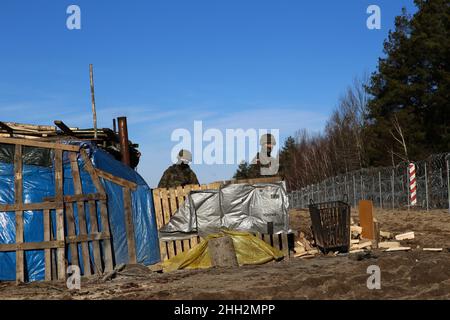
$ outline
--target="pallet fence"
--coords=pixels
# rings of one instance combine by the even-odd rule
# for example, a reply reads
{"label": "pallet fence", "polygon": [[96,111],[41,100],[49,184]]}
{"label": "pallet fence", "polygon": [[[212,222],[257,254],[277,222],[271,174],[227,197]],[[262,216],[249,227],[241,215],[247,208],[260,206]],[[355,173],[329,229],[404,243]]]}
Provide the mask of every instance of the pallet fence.
{"label": "pallet fence", "polygon": [[[16,283],[22,283],[26,281],[24,252],[30,250],[44,250],[45,264],[45,280],[64,280],[66,276],[66,251],[70,256],[71,265],[78,265],[86,276],[112,271],[114,266],[107,203],[107,194],[99,178],[107,179],[123,187],[124,193],[124,212],[127,223],[127,238],[129,247],[130,263],[136,262],[132,216],[131,190],[136,190],[136,184],[94,168],[85,150],[77,146],[23,139],[0,137],[0,143],[14,145],[15,149],[14,160],[14,177],[15,199],[14,204],[0,204],[0,212],[15,212],[16,243],[6,244],[0,244],[0,252],[16,252]],[[46,198],[40,203],[23,203],[23,146],[39,148],[51,149],[54,156],[53,163],[55,196]],[[33,211],[33,214],[43,214],[43,242],[24,242],[24,224],[23,217],[24,211]],[[96,193],[87,194],[83,193],[78,161],[79,157],[83,160],[84,168],[89,175],[96,189]],[[74,195],[65,195],[63,190],[64,182],[63,156],[68,156],[74,189]],[[101,213],[99,224],[97,212]],[[78,231],[74,222],[78,220]],[[52,212],[56,218],[52,222]],[[52,234],[55,228],[57,233]],[[87,222],[89,216],[89,229]]]}
{"label": "pallet fence", "polygon": [[[280,181],[279,177],[268,177],[270,178],[225,181],[221,182],[216,182],[205,185],[188,185],[183,187],[171,188],[159,188],[153,189],[153,200],[155,208],[156,221],[158,230],[163,226],[168,223],[170,219],[175,213],[179,207],[183,205],[188,196],[191,191],[202,190],[218,190],[223,184],[236,183],[271,183]],[[160,243],[161,261],[165,261],[181,253],[189,250],[200,242],[202,238],[196,235],[187,235],[185,239],[165,241],[161,240]],[[286,257],[289,257],[288,234],[253,234],[272,246],[277,248],[283,252]]]}

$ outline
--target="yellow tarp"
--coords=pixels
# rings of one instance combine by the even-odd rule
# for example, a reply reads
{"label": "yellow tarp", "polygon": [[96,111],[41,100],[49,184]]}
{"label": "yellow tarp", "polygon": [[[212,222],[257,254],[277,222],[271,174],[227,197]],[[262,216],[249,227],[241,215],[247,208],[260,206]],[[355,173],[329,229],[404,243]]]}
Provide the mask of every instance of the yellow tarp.
{"label": "yellow tarp", "polygon": [[211,267],[211,260],[208,251],[208,241],[211,239],[226,236],[228,236],[232,238],[236,253],[237,258],[239,265],[252,265],[263,264],[273,260],[279,260],[283,258],[283,253],[279,250],[273,247],[249,233],[245,232],[222,230],[219,234],[210,234],[196,246],[190,250],[179,254],[163,263],[163,268],[164,272],[168,272],[180,269],[194,269],[207,268]]}

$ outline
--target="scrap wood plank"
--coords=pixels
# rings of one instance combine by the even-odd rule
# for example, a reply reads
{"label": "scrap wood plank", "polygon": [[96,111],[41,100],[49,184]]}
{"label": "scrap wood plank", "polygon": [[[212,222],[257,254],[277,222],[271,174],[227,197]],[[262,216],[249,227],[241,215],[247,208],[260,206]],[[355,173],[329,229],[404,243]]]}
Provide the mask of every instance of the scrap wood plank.
{"label": "scrap wood plank", "polygon": [[102,233],[106,234],[110,239],[103,239],[102,244],[103,244],[104,266],[104,272],[111,272],[113,268],[114,261],[113,263],[112,249],[110,235],[110,227],[108,213],[108,208],[106,198],[106,192],[92,163],[89,157],[84,149],[80,149],[80,153],[83,159],[84,165],[84,169],[88,172],[95,187],[98,193],[100,193],[106,199],[99,200],[100,208],[100,218]]}
{"label": "scrap wood plank", "polygon": [[[73,204],[71,203],[66,203],[65,210],[66,211],[67,229],[68,237],[72,236],[76,236],[75,220],[74,215]],[[71,264],[74,265],[78,266],[79,265],[78,252],[78,247],[76,243],[71,243],[69,245],[71,261]]]}
{"label": "scrap wood plank", "polygon": [[[57,202],[63,202],[63,165],[62,161],[63,151],[62,149],[56,149],[55,152],[54,171],[55,169],[55,198]],[[64,209],[56,209],[56,239],[60,241],[64,241],[65,237],[64,226]],[[66,276],[65,263],[65,248],[63,247],[57,249],[57,272],[59,280],[65,280]]]}
{"label": "scrap wood plank", "polygon": [[175,254],[177,255],[183,252],[182,247],[182,240],[176,240],[174,241],[175,243],[175,248],[176,252]]}
{"label": "scrap wood plank", "polygon": [[390,242],[380,242],[379,241],[378,246],[381,250],[381,248],[391,248],[400,247],[400,242],[392,241]]}
{"label": "scrap wood plank", "polygon": [[[50,210],[46,209],[43,213],[44,235],[44,242],[49,242],[51,239],[51,227]],[[45,257],[45,280],[47,281],[51,281],[52,279],[52,274],[51,253],[51,248],[49,249],[45,249],[44,255]]]}
{"label": "scrap wood plank", "polygon": [[444,251],[443,250],[443,248],[423,248],[423,251],[438,252]]}
{"label": "scrap wood plank", "polygon": [[126,230],[129,261],[130,264],[136,264],[137,262],[136,252],[135,237],[133,219],[132,213],[131,190],[128,188],[123,188],[123,196],[124,206],[125,222]]}
{"label": "scrap wood plank", "polygon": [[131,190],[135,191],[137,187],[137,184],[131,181],[115,176],[114,175],[110,173],[97,168],[95,170],[98,176],[102,178],[112,182],[123,187],[131,189]]}
{"label": "scrap wood plank", "polygon": [[[22,146],[20,145],[15,145],[14,166],[14,180],[15,204],[19,205],[23,203],[23,184],[22,173],[23,169]],[[24,240],[24,230],[23,211],[17,210],[15,213],[15,221],[16,235],[15,240],[17,245],[21,245]],[[16,250],[16,282],[20,283],[25,281],[24,260],[24,254],[23,250]]]}
{"label": "scrap wood plank", "polygon": [[107,204],[106,200],[99,201],[100,207],[100,216],[101,220],[102,232],[108,236],[108,239],[103,239],[102,244],[103,244],[104,264],[104,272],[108,272],[112,271],[114,267],[113,264],[113,259],[111,242],[109,221],[107,208]]}
{"label": "scrap wood plank", "polygon": [[155,217],[158,231],[164,224],[162,209],[160,193],[160,190],[156,189],[154,189],[153,192],[153,201],[155,212]]}
{"label": "scrap wood plank", "polygon": [[183,243],[183,252],[188,251],[189,251],[191,247],[190,246],[190,240],[188,239],[184,239],[182,243]]}
{"label": "scrap wood plank", "polygon": [[395,247],[393,248],[389,248],[385,250],[385,252],[389,252],[402,251],[408,251],[412,248],[410,247]]}
{"label": "scrap wood plank", "polygon": [[177,206],[176,191],[175,189],[171,188],[169,190],[170,211],[170,215],[171,217],[174,215],[178,208]]}
{"label": "scrap wood plank", "polygon": [[62,144],[60,143],[54,143],[38,141],[25,139],[13,138],[8,138],[0,137],[0,143],[6,144],[10,144],[26,146],[41,148],[60,150],[77,152],[80,148],[79,146]]}
{"label": "scrap wood plank", "polygon": [[22,251],[39,250],[43,250],[55,248],[64,248],[66,242],[58,240],[53,240],[55,241],[35,242],[27,242],[8,244],[0,244],[0,252]]}
{"label": "scrap wood plank", "polygon": [[[99,232],[97,217],[97,214],[96,203],[93,199],[88,202],[89,204],[88,209],[89,213],[90,227],[89,234],[91,235],[98,234]],[[98,241],[94,240],[92,243],[93,252],[94,260],[94,270],[96,270],[97,274],[101,274],[102,272],[102,262],[100,250],[100,245]]]}
{"label": "scrap wood plank", "polygon": [[[74,188],[75,195],[83,195],[81,180],[80,175],[77,158],[77,154],[72,151],[69,155],[71,169]],[[85,210],[85,205],[83,201],[79,201],[76,203],[77,205],[78,223],[79,235],[87,235],[87,226]],[[89,250],[88,243],[83,242],[81,245],[81,250],[83,263],[83,267],[84,275],[88,276],[92,274],[91,270]]]}
{"label": "scrap wood plank", "polygon": [[178,186],[176,189],[177,198],[178,202],[178,204],[177,208],[179,208],[183,206],[185,201],[185,196],[186,196],[184,187]]}
{"label": "scrap wood plank", "polygon": [[395,236],[395,239],[398,240],[407,240],[414,239],[415,235],[414,232],[408,232],[406,233],[400,234]]}
{"label": "scrap wood plank", "polygon": [[30,203],[4,204],[0,204],[0,212],[17,211],[37,211],[53,209],[62,209],[63,207],[63,202],[43,202],[41,203]]}
{"label": "scrap wood plank", "polygon": [[[106,195],[99,193],[91,193],[91,194],[71,195],[64,195],[63,199],[65,203],[70,202],[76,202],[81,201],[85,202],[93,200],[105,200],[107,199]],[[43,200],[47,202],[54,202],[56,198],[52,197],[45,197]]]}

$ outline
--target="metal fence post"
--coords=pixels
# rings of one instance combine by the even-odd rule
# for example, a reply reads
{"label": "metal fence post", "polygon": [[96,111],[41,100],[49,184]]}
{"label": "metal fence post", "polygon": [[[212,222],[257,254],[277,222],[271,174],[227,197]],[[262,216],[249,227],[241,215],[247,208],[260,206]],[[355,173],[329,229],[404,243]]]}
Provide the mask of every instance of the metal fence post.
{"label": "metal fence post", "polygon": [[333,201],[336,201],[336,181],[334,176],[332,180],[333,186],[333,199],[334,197]]}
{"label": "metal fence post", "polygon": [[426,202],[426,209],[428,212],[429,208],[429,202],[428,185],[428,180],[427,169],[427,165],[425,161],[424,165],[425,175],[425,186]]}
{"label": "metal fence post", "polygon": [[392,209],[396,208],[395,207],[395,200],[394,196],[395,198],[394,187],[394,178],[395,174],[393,169],[392,172],[391,183],[392,199]]}
{"label": "metal fence post", "polygon": [[356,209],[356,183],[354,174],[352,175],[353,183],[353,198],[354,206]]}
{"label": "metal fence post", "polygon": [[382,199],[382,193],[381,178],[381,172],[380,170],[378,175],[379,177],[379,190],[380,202],[379,200],[380,204],[380,208],[382,209],[383,208]]}

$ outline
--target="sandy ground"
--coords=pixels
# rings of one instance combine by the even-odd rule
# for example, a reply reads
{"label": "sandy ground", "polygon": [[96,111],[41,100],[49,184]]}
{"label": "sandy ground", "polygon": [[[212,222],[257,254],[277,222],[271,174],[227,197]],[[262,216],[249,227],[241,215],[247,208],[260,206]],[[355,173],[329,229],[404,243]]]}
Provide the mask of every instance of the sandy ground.
{"label": "sandy ground", "polygon": [[[83,279],[80,291],[69,291],[62,282],[47,283],[39,282],[17,286],[6,282],[0,283],[0,299],[450,299],[450,215],[447,210],[421,211],[384,211],[376,210],[376,215],[383,231],[389,231],[395,234],[415,230],[416,239],[401,242],[414,249],[409,252],[394,252],[390,253],[372,250],[370,255],[356,254],[335,257],[323,256],[311,259],[294,258],[279,262],[274,262],[259,266],[245,266],[240,268],[181,271],[164,274],[152,272],[144,266],[128,266],[121,275],[111,281],[103,282],[97,278]],[[291,212],[291,228],[309,233],[310,219],[306,211]],[[381,290],[368,290],[366,283],[368,277],[367,270],[368,265],[378,265],[381,270]],[[423,252],[422,247],[444,247],[443,252]],[[357,213],[352,214],[357,222]]]}

